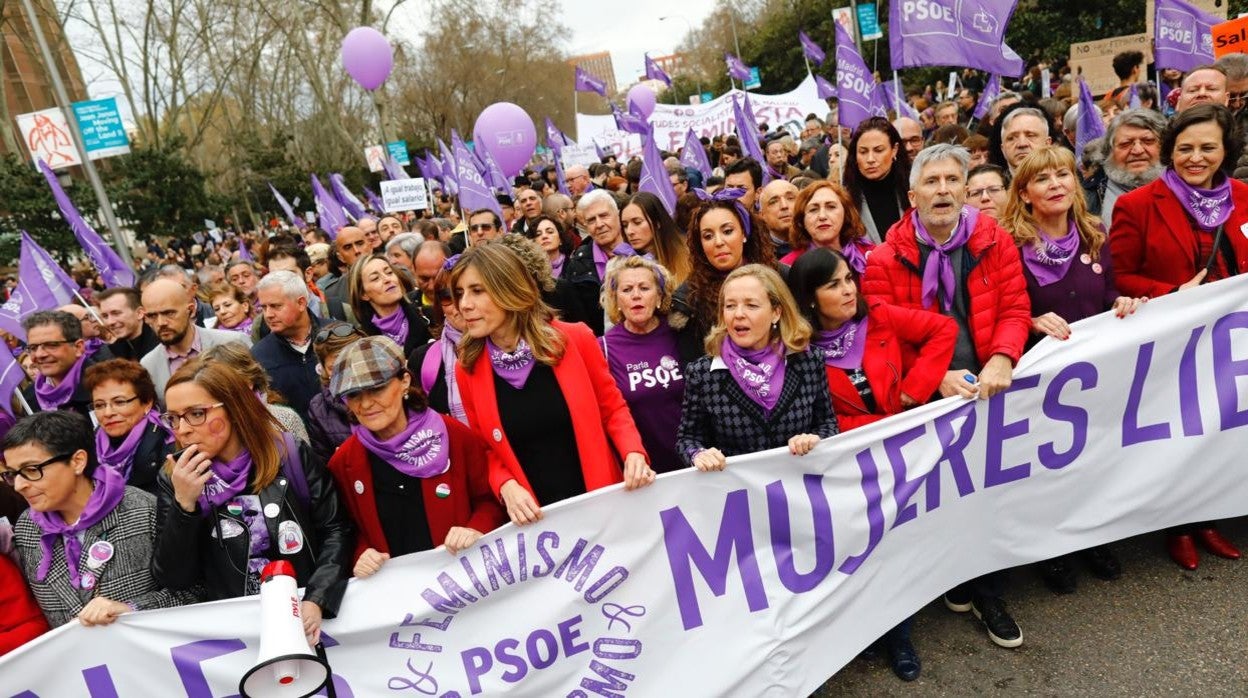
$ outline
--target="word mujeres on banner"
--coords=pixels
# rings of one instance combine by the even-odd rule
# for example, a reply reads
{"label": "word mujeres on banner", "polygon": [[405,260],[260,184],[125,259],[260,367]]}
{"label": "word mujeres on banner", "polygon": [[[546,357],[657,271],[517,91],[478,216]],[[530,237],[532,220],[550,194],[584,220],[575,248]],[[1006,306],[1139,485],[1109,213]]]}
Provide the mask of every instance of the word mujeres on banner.
{"label": "word mujeres on banner", "polygon": [[[1104,315],[1074,324],[1069,341],[1043,341],[1022,359],[1011,388],[985,401],[942,400],[827,440],[805,458],[774,451],[733,458],[725,473],[676,472],[635,493],[602,490],[547,508],[539,524],[497,529],[455,558],[439,550],[391,560],[376,576],[350,584],[338,617],[323,624],[339,695],[635,695],[807,695],[876,638],[947,589],[969,578],[1164,527],[1248,513],[1248,484],[1239,462],[1248,414],[1248,278],[1236,278],[1151,301],[1126,320]],[[126,695],[228,696],[256,659],[255,597],[130,615],[105,628],[63,627],[0,661],[7,696],[39,697]]]}

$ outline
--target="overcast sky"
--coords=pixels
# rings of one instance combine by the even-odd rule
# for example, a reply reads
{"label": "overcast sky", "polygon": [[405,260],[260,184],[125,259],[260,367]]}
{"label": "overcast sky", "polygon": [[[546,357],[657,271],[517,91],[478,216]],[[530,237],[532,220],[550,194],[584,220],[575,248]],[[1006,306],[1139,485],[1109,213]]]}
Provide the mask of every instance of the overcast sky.
{"label": "overcast sky", "polygon": [[[564,24],[572,31],[566,48],[572,56],[606,50],[611,52],[618,86],[621,90],[644,74],[644,55],[647,51],[656,56],[670,54],[692,25],[695,30],[715,6],[715,0],[628,0],[616,6],[619,10],[607,10],[611,5],[581,0],[561,0]],[[660,21],[660,17],[671,15],[671,19]]]}

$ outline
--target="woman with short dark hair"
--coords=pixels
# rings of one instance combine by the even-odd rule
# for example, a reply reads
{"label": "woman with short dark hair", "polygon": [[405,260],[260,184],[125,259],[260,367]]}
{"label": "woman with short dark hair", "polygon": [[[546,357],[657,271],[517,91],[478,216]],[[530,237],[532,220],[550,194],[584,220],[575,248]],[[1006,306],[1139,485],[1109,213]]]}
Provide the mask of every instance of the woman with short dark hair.
{"label": "woman with short dark hair", "polygon": [[160,421],[156,409],[156,391],[150,376],[140,364],[127,359],[113,359],[90,366],[84,375],[83,386],[92,396],[91,409],[99,425],[95,437],[96,453],[102,464],[117,470],[128,484],[155,495],[157,476],[168,454],[173,452],[173,435]]}

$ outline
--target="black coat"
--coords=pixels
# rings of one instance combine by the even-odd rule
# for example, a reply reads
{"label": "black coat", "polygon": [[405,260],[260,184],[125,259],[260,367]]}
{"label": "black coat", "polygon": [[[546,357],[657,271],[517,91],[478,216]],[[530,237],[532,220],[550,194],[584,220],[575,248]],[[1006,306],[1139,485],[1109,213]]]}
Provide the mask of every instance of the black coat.
{"label": "black coat", "polygon": [[569,255],[561,275],[572,287],[574,293],[579,300],[584,313],[588,316],[585,321],[596,336],[602,336],[605,328],[603,312],[599,301],[602,283],[597,271],[593,255],[593,247],[595,243],[591,240],[587,240]]}
{"label": "black coat", "polygon": [[111,352],[116,358],[123,358],[138,362],[149,352],[160,345],[158,335],[144,322],[139,336],[134,339],[119,339],[108,345]]}
{"label": "black coat", "polygon": [[691,464],[692,456],[702,449],[716,447],[728,457],[786,446],[790,438],[799,434],[815,434],[825,439],[839,432],[832,404],[822,354],[816,350],[788,354],[780,397],[768,417],[759,405],[746,395],[726,368],[712,370],[712,364],[720,359],[705,356],[688,365],[685,376],[686,383],[680,424],[677,431],[676,450],[687,466]]}
{"label": "black coat", "polygon": [[[299,443],[298,459],[306,478],[310,501],[305,504],[292,488],[284,471],[258,495],[262,509],[273,503],[280,508],[278,517],[265,516],[270,545],[263,555],[271,560],[287,560],[294,565],[299,586],[307,588],[304,600],[317,603],[326,618],[335,617],[351,573],[354,554],[354,534],[346,511],[324,462],[316,458],[306,444]],[[203,586],[210,601],[245,595],[250,538],[241,518],[216,508],[206,516],[196,507],[196,512],[187,512],[176,502],[169,473],[161,472],[157,500],[157,537],[151,565],[153,576],[160,585],[175,591]],[[304,545],[292,555],[280,554],[277,547],[279,524],[294,520],[303,531]],[[245,529],[242,534],[222,539],[219,518],[232,520]],[[250,481],[244,492],[251,493],[254,489]]]}
{"label": "black coat", "polygon": [[320,393],[310,400],[306,421],[311,445],[313,452],[318,459],[327,463],[337,449],[351,434],[351,425],[348,419],[348,412],[342,401],[333,399],[327,388],[323,387]]}
{"label": "black coat", "polygon": [[[319,360],[311,345],[302,353],[293,348],[285,338],[275,333],[270,333],[252,347],[251,352],[256,361],[264,368],[270,379],[271,386],[285,398],[288,405],[307,421],[308,406],[313,396],[320,392],[321,384],[317,368]],[[311,319],[311,333],[314,337],[321,323],[309,310],[308,314]]]}
{"label": "black coat", "polygon": [[128,485],[136,487],[154,495],[158,492],[157,482],[158,476],[165,463],[167,456],[176,450],[175,444],[167,441],[167,432],[159,426],[149,423],[136,449],[127,481]]}

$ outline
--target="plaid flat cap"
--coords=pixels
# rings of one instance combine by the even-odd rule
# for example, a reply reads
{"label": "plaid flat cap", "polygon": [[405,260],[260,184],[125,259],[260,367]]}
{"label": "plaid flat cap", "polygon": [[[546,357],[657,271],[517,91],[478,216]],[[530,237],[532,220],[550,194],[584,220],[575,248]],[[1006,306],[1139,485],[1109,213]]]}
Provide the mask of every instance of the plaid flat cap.
{"label": "plaid flat cap", "polygon": [[340,352],[334,363],[330,380],[330,391],[335,398],[341,398],[347,394],[384,385],[399,374],[405,367],[401,348],[392,340],[383,336],[371,336],[362,338],[349,345]]}

